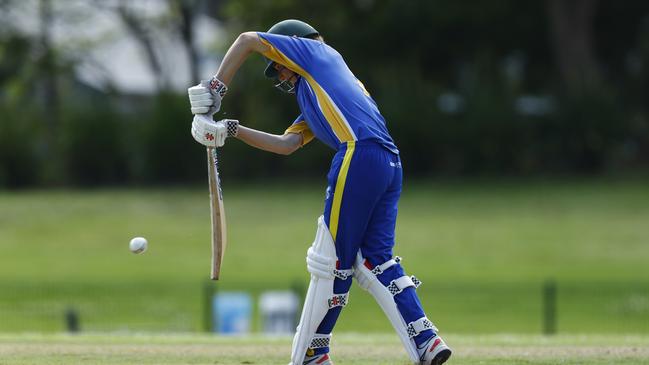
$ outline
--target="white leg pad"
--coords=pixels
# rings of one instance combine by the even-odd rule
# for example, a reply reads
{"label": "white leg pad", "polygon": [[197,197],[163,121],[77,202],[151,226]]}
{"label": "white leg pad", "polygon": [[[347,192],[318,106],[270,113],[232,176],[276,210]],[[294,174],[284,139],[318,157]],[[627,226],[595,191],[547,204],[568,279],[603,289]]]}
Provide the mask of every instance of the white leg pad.
{"label": "white leg pad", "polygon": [[345,279],[352,274],[352,270],[336,270],[337,259],[334,242],[327,226],[324,221],[324,217],[320,216],[318,220],[318,226],[315,239],[307,254],[307,268],[311,275],[311,278],[300,320],[292,345],[291,365],[302,365],[306,352],[308,348],[326,347],[324,343],[328,345],[330,334],[316,334],[316,330],[329,310],[337,306],[345,306],[347,302],[347,294],[334,294],[333,287],[335,277]]}
{"label": "white leg pad", "polygon": [[419,364],[420,360],[416,344],[412,338],[425,329],[435,329],[431,322],[425,317],[410,323],[406,323],[398,309],[393,296],[402,292],[405,288],[410,286],[417,287],[421,283],[414,277],[403,276],[392,281],[387,287],[382,284],[376,276],[391,266],[399,262],[399,258],[391,260],[371,270],[364,265],[364,259],[359,251],[353,270],[353,274],[361,287],[369,292],[373,296],[388,318],[400,338],[405,349],[413,363]]}

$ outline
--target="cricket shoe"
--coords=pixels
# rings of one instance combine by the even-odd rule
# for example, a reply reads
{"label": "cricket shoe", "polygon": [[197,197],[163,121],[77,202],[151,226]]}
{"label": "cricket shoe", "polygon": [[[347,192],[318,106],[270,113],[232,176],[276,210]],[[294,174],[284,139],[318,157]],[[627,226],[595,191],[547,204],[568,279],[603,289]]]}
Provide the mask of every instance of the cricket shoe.
{"label": "cricket shoe", "polygon": [[329,356],[327,352],[324,354],[317,355],[311,356],[306,356],[303,362],[303,365],[334,365]]}
{"label": "cricket shoe", "polygon": [[420,365],[440,365],[444,363],[448,360],[452,353],[451,349],[447,346],[440,336],[434,334],[430,339],[418,346],[418,350],[420,357]]}

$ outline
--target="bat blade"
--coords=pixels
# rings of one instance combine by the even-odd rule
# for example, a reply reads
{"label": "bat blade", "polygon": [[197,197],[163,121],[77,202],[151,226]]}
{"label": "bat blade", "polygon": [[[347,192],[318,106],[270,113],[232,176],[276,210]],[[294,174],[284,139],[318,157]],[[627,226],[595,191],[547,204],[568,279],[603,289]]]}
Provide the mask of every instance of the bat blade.
{"label": "bat blade", "polygon": [[221,185],[218,169],[218,156],[215,148],[207,148],[208,174],[209,181],[210,201],[211,223],[211,240],[212,248],[211,271],[210,279],[215,280],[219,279],[224,253],[227,241],[226,236],[226,232],[225,215]]}

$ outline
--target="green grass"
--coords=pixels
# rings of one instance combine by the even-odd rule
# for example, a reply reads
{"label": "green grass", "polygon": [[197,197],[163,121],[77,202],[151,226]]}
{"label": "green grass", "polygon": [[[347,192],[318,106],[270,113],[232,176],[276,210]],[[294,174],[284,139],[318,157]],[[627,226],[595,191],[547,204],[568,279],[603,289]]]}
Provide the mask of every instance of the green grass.
{"label": "green grass", "polygon": [[[649,333],[649,185],[642,179],[623,180],[444,183],[415,182],[405,184],[398,223],[396,253],[404,258],[404,268],[425,282],[418,290],[430,318],[443,330],[455,333],[541,332],[541,287],[548,277],[558,281],[558,328],[561,333]],[[76,191],[38,191],[0,192],[0,331],[59,331],[63,329],[62,313],[70,306],[80,311],[82,329],[92,331],[195,331],[202,328],[203,286],[209,271],[209,213],[206,187],[187,189],[127,189]],[[304,256],[312,240],[323,199],[324,185],[274,184],[267,186],[236,186],[226,181],[224,188],[229,240],[219,290],[247,290],[256,297],[261,291],[308,285]],[[336,329],[342,331],[391,331],[374,301],[356,287]],[[149,238],[149,250],[141,255],[132,255],[127,248],[129,239],[137,234]]]}
{"label": "green grass", "polygon": [[[222,337],[187,335],[86,334],[82,335],[0,335],[0,364],[23,365],[47,364],[52,365],[97,364],[101,365],[116,364],[122,365],[163,364],[286,364],[290,356],[290,337]],[[500,365],[504,364],[565,365],[601,365],[608,364],[643,365],[649,364],[649,337],[633,336],[569,336],[547,337],[527,335],[499,335],[479,336],[451,335],[446,338],[455,352],[448,364],[459,365]],[[333,337],[332,355],[336,363],[360,365],[409,365],[408,358],[395,335],[361,335],[347,334]]]}

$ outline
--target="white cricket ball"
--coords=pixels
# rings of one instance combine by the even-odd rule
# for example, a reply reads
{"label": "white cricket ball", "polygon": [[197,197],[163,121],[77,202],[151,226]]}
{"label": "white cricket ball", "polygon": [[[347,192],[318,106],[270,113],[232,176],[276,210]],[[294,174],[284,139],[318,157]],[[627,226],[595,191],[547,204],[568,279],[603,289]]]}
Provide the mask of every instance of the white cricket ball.
{"label": "white cricket ball", "polygon": [[129,244],[129,248],[132,253],[138,254],[144,252],[147,248],[148,243],[146,239],[142,237],[136,237],[132,239],[131,240]]}

